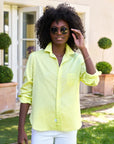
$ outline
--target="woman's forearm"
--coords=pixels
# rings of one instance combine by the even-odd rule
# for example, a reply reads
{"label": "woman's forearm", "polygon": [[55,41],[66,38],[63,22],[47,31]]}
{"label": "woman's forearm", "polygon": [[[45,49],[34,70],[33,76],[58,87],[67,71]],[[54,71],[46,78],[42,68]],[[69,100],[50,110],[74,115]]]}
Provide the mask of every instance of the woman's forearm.
{"label": "woman's forearm", "polygon": [[20,108],[19,118],[18,131],[18,144],[22,144],[25,140],[25,143],[28,143],[27,136],[24,130],[25,121],[27,113],[29,109],[30,104],[27,104],[21,103]]}
{"label": "woman's forearm", "polygon": [[19,120],[19,126],[22,126],[23,127],[25,123],[26,116],[29,109],[30,104],[26,103],[28,104],[22,103],[21,102],[20,107]]}

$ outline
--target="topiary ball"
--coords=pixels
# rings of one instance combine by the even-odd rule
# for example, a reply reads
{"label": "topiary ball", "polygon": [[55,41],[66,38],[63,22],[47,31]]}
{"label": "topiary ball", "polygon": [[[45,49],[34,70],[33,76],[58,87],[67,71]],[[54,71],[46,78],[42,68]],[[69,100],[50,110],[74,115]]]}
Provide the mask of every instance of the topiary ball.
{"label": "topiary ball", "polygon": [[102,72],[102,74],[109,74],[111,72],[112,68],[111,64],[107,63],[109,62],[101,61],[103,62],[98,62],[96,65],[97,70]]}
{"label": "topiary ball", "polygon": [[7,33],[0,33],[0,49],[4,49],[4,50],[8,48],[9,48],[9,47],[11,43],[11,39]]}
{"label": "topiary ball", "polygon": [[105,49],[110,48],[112,45],[112,41],[108,38],[105,37],[101,38],[98,42],[98,44],[100,48]]}
{"label": "topiary ball", "polygon": [[12,68],[10,68],[6,66],[0,66],[0,83],[6,83],[11,82],[11,81],[13,77],[13,73],[11,69]]}

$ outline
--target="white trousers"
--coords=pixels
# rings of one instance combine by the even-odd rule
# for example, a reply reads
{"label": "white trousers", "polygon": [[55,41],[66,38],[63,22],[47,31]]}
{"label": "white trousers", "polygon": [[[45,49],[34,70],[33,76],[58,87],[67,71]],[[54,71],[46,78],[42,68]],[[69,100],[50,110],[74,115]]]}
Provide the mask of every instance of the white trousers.
{"label": "white trousers", "polygon": [[37,131],[33,129],[32,130],[32,135],[31,144],[76,144],[77,142],[77,131],[64,132],[58,131]]}

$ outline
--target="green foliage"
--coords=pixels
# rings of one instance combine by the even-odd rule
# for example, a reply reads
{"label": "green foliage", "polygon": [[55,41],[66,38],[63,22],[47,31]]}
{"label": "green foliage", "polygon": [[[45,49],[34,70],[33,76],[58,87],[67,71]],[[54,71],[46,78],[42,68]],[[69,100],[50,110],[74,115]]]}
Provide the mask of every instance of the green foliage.
{"label": "green foliage", "polygon": [[100,48],[105,49],[110,48],[112,45],[112,41],[108,38],[105,37],[101,38],[98,42],[98,44]]}
{"label": "green foliage", "polygon": [[6,83],[11,82],[11,81],[13,77],[13,73],[11,69],[12,68],[10,68],[6,66],[0,66],[0,83]]}
{"label": "green foliage", "polygon": [[112,68],[111,64],[107,63],[109,62],[101,61],[103,62],[98,62],[96,65],[97,70],[102,72],[102,74],[109,74],[111,72]]}
{"label": "green foliage", "polygon": [[9,47],[11,43],[11,39],[7,33],[0,33],[0,49],[8,49],[8,47]]}

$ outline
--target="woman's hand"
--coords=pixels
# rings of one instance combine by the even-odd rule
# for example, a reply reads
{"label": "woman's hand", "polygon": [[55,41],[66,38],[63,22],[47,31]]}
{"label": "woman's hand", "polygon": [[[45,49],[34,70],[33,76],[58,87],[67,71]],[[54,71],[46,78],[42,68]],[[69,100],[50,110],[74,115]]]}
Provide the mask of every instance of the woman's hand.
{"label": "woman's hand", "polygon": [[25,141],[25,144],[28,144],[28,141],[27,136],[24,130],[18,133],[18,144],[23,144]]}
{"label": "woman's hand", "polygon": [[75,29],[71,29],[71,31],[73,31],[72,35],[76,46],[81,50],[85,48],[84,39],[84,38],[80,30]]}

